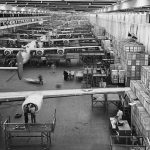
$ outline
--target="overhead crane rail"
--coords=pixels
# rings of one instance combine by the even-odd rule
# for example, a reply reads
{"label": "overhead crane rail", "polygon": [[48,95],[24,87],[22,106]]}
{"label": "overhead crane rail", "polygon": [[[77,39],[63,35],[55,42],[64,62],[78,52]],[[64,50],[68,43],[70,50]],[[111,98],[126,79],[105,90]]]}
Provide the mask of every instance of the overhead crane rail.
{"label": "overhead crane rail", "polygon": [[33,18],[28,18],[26,19],[22,18],[18,20],[14,19],[14,20],[9,19],[11,20],[7,21],[9,20],[0,21],[0,29],[6,29],[16,27],[27,25],[32,24],[39,23],[40,19],[38,18],[33,19],[35,18],[31,19]]}

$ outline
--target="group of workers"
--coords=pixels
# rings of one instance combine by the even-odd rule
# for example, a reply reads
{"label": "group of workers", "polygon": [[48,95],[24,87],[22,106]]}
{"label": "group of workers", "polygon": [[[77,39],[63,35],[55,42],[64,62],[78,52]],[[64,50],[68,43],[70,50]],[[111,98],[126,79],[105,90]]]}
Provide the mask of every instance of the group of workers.
{"label": "group of workers", "polygon": [[70,80],[74,77],[74,71],[72,71],[64,70],[63,75],[64,75],[64,79],[65,81]]}
{"label": "group of workers", "polygon": [[13,67],[16,66],[16,60],[15,59],[5,58],[3,62],[4,65],[9,67]]}
{"label": "group of workers", "polygon": [[36,123],[36,118],[35,111],[36,113],[36,108],[34,104],[28,104],[24,106],[24,117],[25,123],[26,125],[29,121],[29,113],[31,117],[31,123]]}

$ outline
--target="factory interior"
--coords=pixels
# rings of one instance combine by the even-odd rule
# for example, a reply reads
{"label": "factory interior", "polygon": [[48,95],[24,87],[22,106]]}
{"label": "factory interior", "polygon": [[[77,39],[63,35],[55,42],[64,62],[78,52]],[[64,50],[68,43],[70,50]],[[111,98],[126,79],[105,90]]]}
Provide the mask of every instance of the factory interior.
{"label": "factory interior", "polygon": [[0,0],[0,150],[150,150],[150,49],[150,0]]}

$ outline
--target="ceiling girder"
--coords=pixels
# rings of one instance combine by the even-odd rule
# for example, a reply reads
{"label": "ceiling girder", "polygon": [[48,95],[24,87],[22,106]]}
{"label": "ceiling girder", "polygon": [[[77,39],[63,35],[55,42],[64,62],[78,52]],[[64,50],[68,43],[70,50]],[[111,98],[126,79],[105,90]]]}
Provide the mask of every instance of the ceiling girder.
{"label": "ceiling girder", "polygon": [[116,3],[117,0],[85,0],[87,1],[81,0],[0,0],[0,4],[9,4],[14,6],[23,7],[39,7],[48,9],[52,10],[51,9],[55,8],[55,10],[69,9],[76,10],[82,10],[80,9],[87,11],[87,10],[91,11],[92,10],[96,10],[100,8],[102,8],[106,6],[112,5],[112,4]]}
{"label": "ceiling girder", "polygon": [[150,0],[130,0],[126,1],[119,3],[115,5],[110,6],[107,8],[105,8],[105,12],[119,11],[132,10],[142,8],[149,7],[150,9]]}

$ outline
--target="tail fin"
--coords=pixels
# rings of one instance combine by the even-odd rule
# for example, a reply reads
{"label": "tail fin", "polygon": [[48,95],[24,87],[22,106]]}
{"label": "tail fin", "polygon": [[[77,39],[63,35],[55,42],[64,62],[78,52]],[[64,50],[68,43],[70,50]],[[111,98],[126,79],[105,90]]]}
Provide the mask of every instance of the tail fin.
{"label": "tail fin", "polygon": [[19,79],[21,80],[23,75],[23,59],[20,51],[19,51],[16,57],[17,61],[17,65],[19,66],[15,67],[0,67],[0,70],[17,70]]}
{"label": "tail fin", "polygon": [[16,59],[17,59],[18,71],[18,76],[21,81],[23,74],[23,59],[21,53],[21,52],[20,50],[17,54]]}

